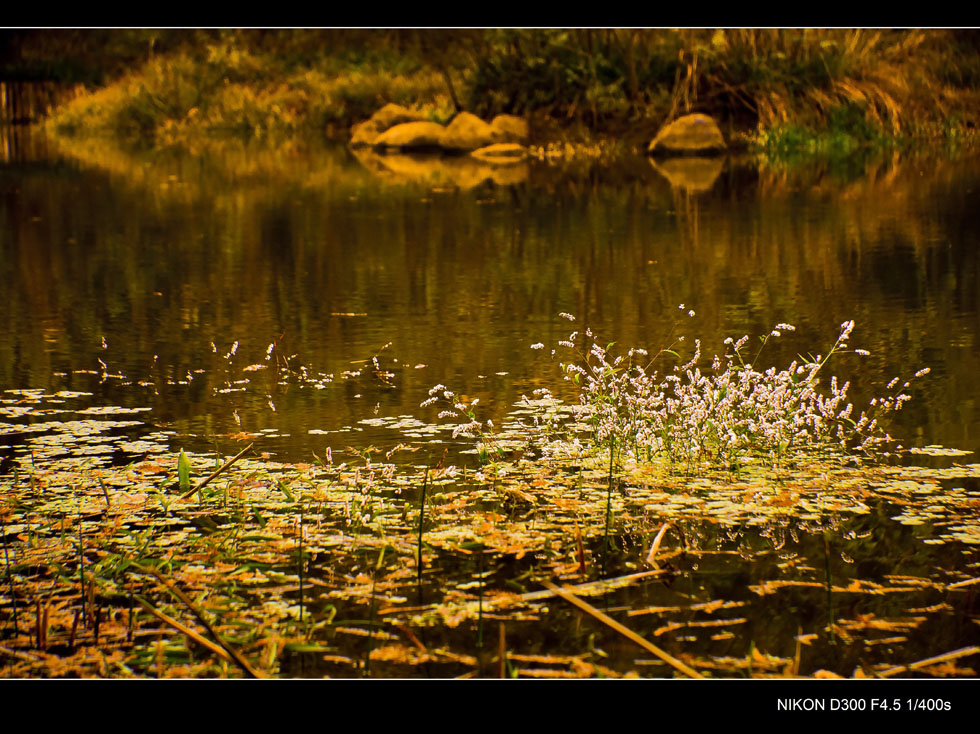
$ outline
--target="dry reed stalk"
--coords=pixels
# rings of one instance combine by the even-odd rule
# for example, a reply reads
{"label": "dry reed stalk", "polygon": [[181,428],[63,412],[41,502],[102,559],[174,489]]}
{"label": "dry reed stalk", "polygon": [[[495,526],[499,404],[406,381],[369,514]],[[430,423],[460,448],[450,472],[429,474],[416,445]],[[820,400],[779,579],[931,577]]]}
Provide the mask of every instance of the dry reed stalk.
{"label": "dry reed stalk", "polygon": [[498,661],[499,665],[498,672],[498,677],[502,679],[507,678],[507,662],[505,626],[503,622],[500,622],[499,627],[498,650]]}
{"label": "dry reed stalk", "polygon": [[190,638],[195,642],[204,647],[228,662],[235,662],[229,654],[219,646],[213,643],[185,625],[153,607],[150,603],[139,596],[134,596],[135,601],[145,609],[166,624]]}
{"label": "dry reed stalk", "polygon": [[179,589],[162,576],[156,569],[141,566],[132,564],[137,570],[151,575],[163,586],[181,601],[197,618],[210,634],[242,669],[250,676],[256,678],[262,677],[240,653],[220,637],[203,614],[191,600]]}
{"label": "dry reed stalk", "polygon": [[43,658],[39,656],[1,646],[0,647],[0,654],[4,654],[28,662],[38,662],[43,660]]}
{"label": "dry reed stalk", "polygon": [[976,584],[980,582],[980,577],[976,577],[978,578],[974,578],[950,584],[946,587],[948,590],[957,589]]}
{"label": "dry reed stalk", "polygon": [[953,660],[975,654],[980,653],[980,645],[963,648],[905,665],[893,667],[879,673],[879,677],[885,678],[894,676],[904,672],[910,672],[939,663]]}
{"label": "dry reed stalk", "polygon": [[703,677],[697,671],[653,644],[623,625],[568,591],[545,580],[542,584],[556,594],[594,617],[619,633],[689,677],[699,679]]}
{"label": "dry reed stalk", "polygon": [[239,459],[252,449],[255,443],[252,443],[227,462],[201,482],[195,487],[179,497],[179,501],[185,500],[192,496],[203,488],[214,479],[234,464]]}

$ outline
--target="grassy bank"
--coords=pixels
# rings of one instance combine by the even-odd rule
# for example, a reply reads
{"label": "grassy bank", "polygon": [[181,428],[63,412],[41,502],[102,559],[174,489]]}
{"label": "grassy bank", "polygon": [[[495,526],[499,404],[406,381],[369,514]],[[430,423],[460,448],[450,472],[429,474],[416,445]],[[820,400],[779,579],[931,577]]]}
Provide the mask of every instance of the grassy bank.
{"label": "grassy bank", "polygon": [[124,74],[55,110],[49,124],[62,135],[105,134],[164,142],[202,135],[238,135],[253,137],[331,130],[342,137],[351,123],[364,119],[386,102],[419,106],[433,121],[447,121],[460,107],[486,117],[501,113],[527,115],[536,123],[538,141],[613,136],[641,145],[650,139],[663,122],[689,112],[705,112],[720,120],[728,138],[773,152],[812,149],[848,151],[861,146],[886,146],[896,141],[970,136],[976,130],[980,75],[979,33],[967,31],[779,30],[626,30],[304,31],[188,33],[183,44],[168,36],[169,52],[153,54]]}
{"label": "grassy bank", "polygon": [[441,91],[439,75],[419,65],[406,65],[391,72],[378,61],[362,64],[347,64],[341,73],[325,68],[297,68],[271,56],[242,49],[232,44],[208,45],[201,53],[184,51],[147,61],[142,67],[109,85],[80,96],[53,112],[48,126],[64,136],[109,135],[165,143],[205,136],[237,136],[249,138],[303,134],[337,128],[345,131],[351,120],[365,118],[388,100],[404,104],[419,103],[437,120],[446,120],[452,111]]}

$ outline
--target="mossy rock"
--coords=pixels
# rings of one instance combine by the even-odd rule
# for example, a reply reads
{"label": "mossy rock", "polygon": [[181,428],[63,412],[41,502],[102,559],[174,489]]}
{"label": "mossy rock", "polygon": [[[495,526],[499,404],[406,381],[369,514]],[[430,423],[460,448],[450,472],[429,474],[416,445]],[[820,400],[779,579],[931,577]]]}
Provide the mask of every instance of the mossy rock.
{"label": "mossy rock", "polygon": [[379,136],[394,126],[412,122],[417,122],[426,120],[423,115],[400,105],[389,103],[377,111],[368,120],[354,125],[351,129],[352,135],[350,143],[353,147],[375,145]]}
{"label": "mossy rock", "polygon": [[471,151],[500,141],[502,133],[480,118],[468,112],[461,112],[452,120],[446,128],[442,143],[445,149],[459,151]]}
{"label": "mossy rock", "polygon": [[442,148],[446,128],[434,122],[422,121],[404,123],[393,126],[379,135],[374,142],[374,148],[423,149]]}

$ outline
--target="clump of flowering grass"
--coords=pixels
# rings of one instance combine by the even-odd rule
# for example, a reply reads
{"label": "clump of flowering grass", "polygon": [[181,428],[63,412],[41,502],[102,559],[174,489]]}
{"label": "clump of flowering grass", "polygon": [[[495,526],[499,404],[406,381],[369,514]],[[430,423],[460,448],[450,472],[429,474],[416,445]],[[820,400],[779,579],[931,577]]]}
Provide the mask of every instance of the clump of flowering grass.
{"label": "clump of flowering grass", "polygon": [[429,397],[420,404],[420,408],[439,404],[442,408],[437,416],[441,419],[449,418],[458,421],[452,431],[453,440],[461,436],[475,437],[479,440],[478,451],[481,464],[485,464],[505,454],[495,439],[493,420],[480,421],[476,419],[475,409],[479,401],[478,397],[467,402],[465,398],[441,384],[437,384],[428,391]]}
{"label": "clump of flowering grass", "polygon": [[[590,426],[592,448],[609,450],[611,462],[615,452],[629,452],[638,460],[664,459],[672,465],[683,464],[690,470],[708,465],[735,469],[749,457],[763,458],[778,467],[783,461],[832,455],[872,455],[891,439],[881,424],[886,414],[899,410],[910,397],[904,391],[911,383],[891,380],[885,396],[873,399],[858,417],[847,399],[850,383],[831,376],[822,390],[826,364],[833,356],[847,351],[866,357],[868,352],[848,346],[855,322],[846,321],[827,355],[801,357],[781,371],[772,366],[760,372],[756,365],[767,343],[795,327],[781,323],[760,339],[761,346],[752,358],[747,355],[748,336],[725,340],[726,352],[701,368],[701,340],[695,340],[694,355],[686,362],[661,373],[654,369],[672,349],[663,349],[652,358],[645,350],[634,348],[615,356],[611,344],[604,347],[590,329],[574,332],[558,346],[574,353],[576,358],[561,364],[564,377],[578,386],[581,409],[579,419]],[[929,372],[928,367],[916,373],[917,378]]]}

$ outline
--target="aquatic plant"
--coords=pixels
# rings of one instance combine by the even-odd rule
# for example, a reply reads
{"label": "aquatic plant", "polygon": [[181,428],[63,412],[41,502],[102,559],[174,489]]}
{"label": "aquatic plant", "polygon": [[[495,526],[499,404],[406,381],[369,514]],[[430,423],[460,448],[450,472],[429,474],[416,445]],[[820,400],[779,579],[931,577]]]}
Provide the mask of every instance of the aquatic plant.
{"label": "aquatic plant", "polygon": [[461,435],[478,438],[478,453],[481,464],[486,464],[505,456],[505,451],[496,440],[493,420],[477,421],[475,409],[481,399],[475,398],[467,402],[464,396],[459,395],[442,384],[434,385],[428,392],[429,397],[421,403],[420,408],[438,404],[444,407],[438,414],[439,419],[451,418],[459,422],[454,426],[452,434],[453,440]]}
{"label": "aquatic plant", "polygon": [[[689,471],[707,465],[735,470],[749,458],[766,458],[775,468],[787,460],[829,455],[873,456],[892,440],[882,424],[886,415],[900,409],[910,397],[905,391],[911,382],[889,381],[884,395],[876,398],[855,418],[853,404],[847,401],[850,383],[830,376],[827,392],[821,392],[821,379],[830,358],[845,351],[867,357],[868,351],[848,346],[855,323],[851,319],[840,325],[840,334],[826,355],[800,357],[781,371],[772,366],[761,372],[756,366],[768,341],[796,328],[783,322],[759,339],[761,345],[753,358],[747,355],[749,336],[725,339],[726,353],[714,356],[708,368],[701,370],[701,340],[697,340],[690,360],[660,373],[653,366],[676,351],[666,347],[651,358],[645,349],[634,348],[615,356],[612,343],[604,347],[590,328],[572,333],[558,345],[574,353],[575,359],[560,364],[566,380],[575,383],[581,408],[577,419],[589,426],[592,449],[626,450],[637,460],[663,459],[672,465],[685,465]],[[926,367],[914,374],[918,378],[930,372]]]}

